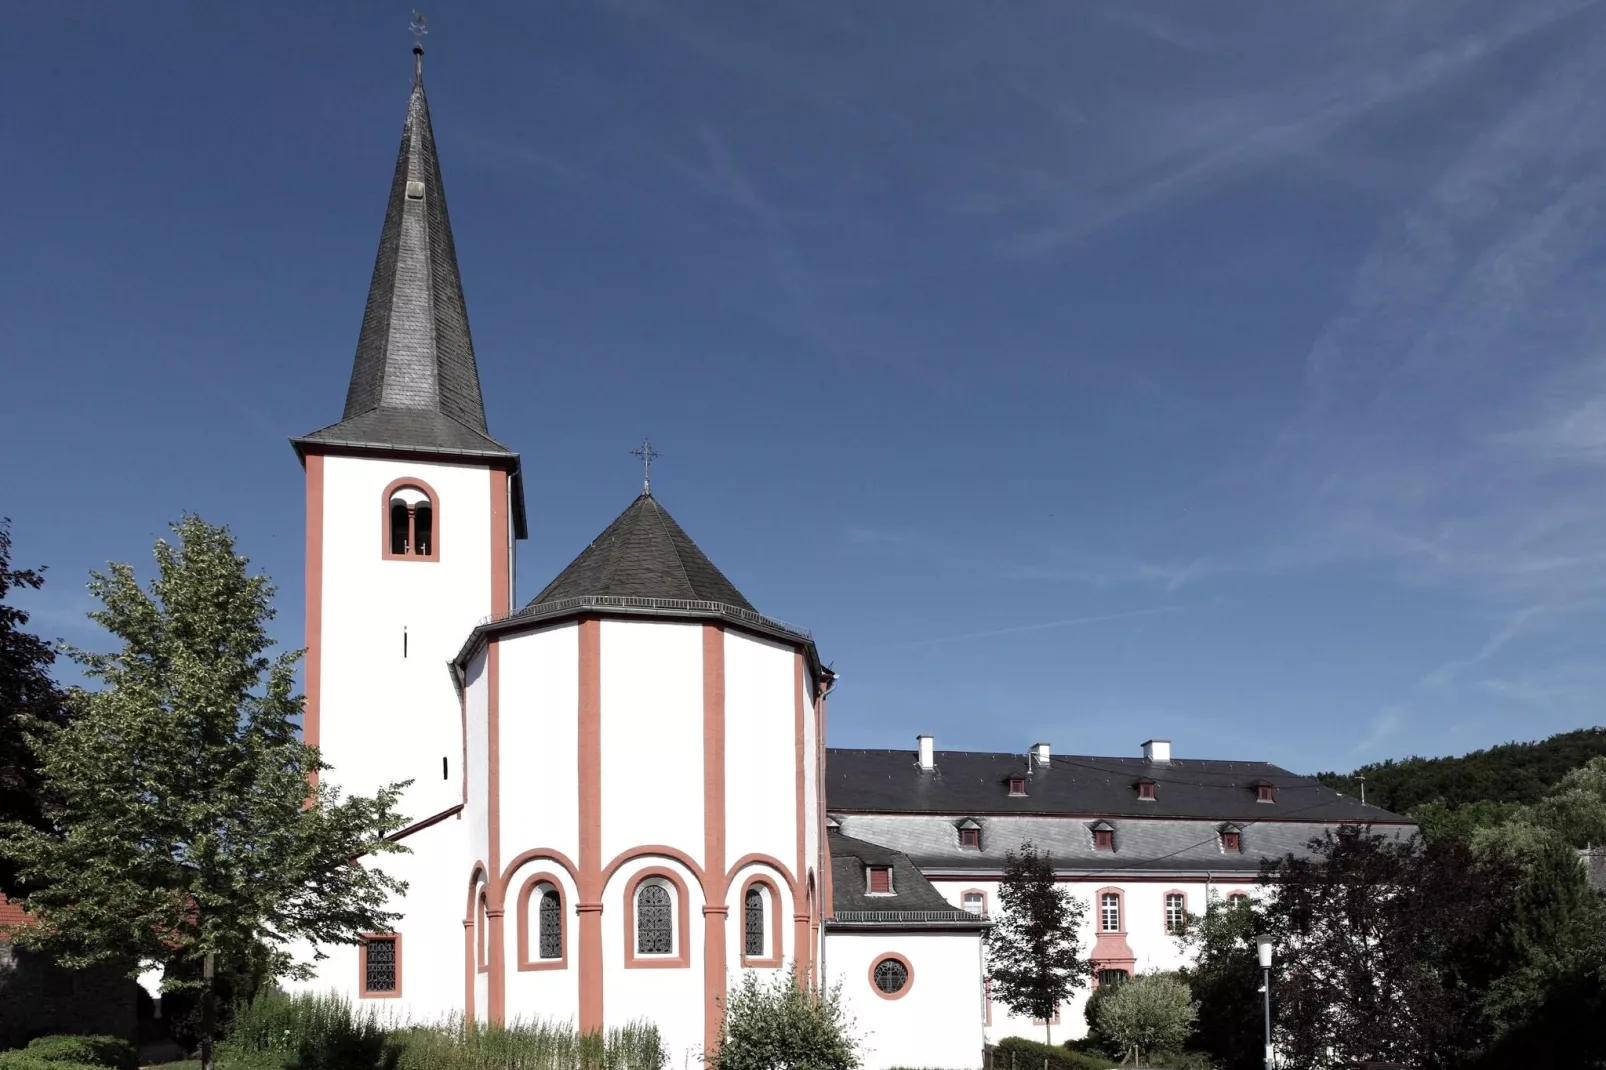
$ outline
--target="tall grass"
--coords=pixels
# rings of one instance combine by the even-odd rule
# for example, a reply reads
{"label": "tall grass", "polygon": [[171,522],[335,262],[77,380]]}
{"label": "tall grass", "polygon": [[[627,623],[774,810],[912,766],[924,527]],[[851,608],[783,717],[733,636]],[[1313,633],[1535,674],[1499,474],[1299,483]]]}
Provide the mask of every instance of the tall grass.
{"label": "tall grass", "polygon": [[339,995],[265,993],[238,1008],[228,1044],[235,1052],[272,1055],[298,1070],[662,1070],[667,1058],[657,1028],[649,1022],[634,1022],[599,1033],[582,1034],[569,1023],[520,1018],[503,1026],[469,1021],[459,1015],[430,1023],[415,1023],[368,1005],[356,1006]]}

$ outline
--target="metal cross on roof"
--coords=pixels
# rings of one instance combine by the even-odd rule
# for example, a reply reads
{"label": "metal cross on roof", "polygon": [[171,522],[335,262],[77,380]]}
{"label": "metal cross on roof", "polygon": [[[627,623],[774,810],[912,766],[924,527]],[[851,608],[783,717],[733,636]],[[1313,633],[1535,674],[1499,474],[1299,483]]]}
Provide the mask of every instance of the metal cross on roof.
{"label": "metal cross on roof", "polygon": [[412,18],[410,24],[410,32],[414,35],[416,44],[421,45],[423,36],[428,34],[425,17],[422,13],[415,9],[412,13]]}
{"label": "metal cross on roof", "polygon": [[643,444],[630,453],[643,461],[644,469],[643,494],[650,494],[650,480],[652,461],[664,455],[654,449],[649,439],[644,438]]}

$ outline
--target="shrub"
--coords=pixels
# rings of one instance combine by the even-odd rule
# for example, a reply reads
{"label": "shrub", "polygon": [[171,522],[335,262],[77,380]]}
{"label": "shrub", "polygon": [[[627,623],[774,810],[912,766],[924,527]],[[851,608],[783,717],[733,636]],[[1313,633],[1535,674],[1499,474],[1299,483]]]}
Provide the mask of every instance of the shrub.
{"label": "shrub", "polygon": [[23,1050],[0,1051],[0,1070],[104,1070],[94,1064],[48,1060]]}
{"label": "shrub", "polygon": [[802,983],[790,969],[765,985],[752,970],[744,973],[741,983],[727,994],[719,1048],[708,1060],[711,1070],[769,1070],[774,1067],[807,1067],[811,1070],[854,1070],[860,1065],[859,1042],[841,1000],[840,985],[824,988]]}
{"label": "shrub", "polygon": [[1100,1034],[1123,1052],[1132,1052],[1136,1065],[1142,1065],[1144,1053],[1160,1051],[1180,1051],[1197,1015],[1197,1004],[1192,1001],[1189,988],[1177,975],[1168,973],[1142,974],[1115,986],[1099,1002],[1095,1014]]}
{"label": "shrub", "polygon": [[1107,1070],[1119,1064],[1096,1053],[1077,1051],[1068,1047],[1051,1045],[1021,1037],[1006,1037],[1001,1040],[991,1062],[992,1070],[1043,1070],[1045,1059],[1049,1070]]}
{"label": "shrub", "polygon": [[139,1070],[138,1052],[129,1042],[118,1037],[102,1035],[52,1035],[35,1038],[25,1049],[27,1053],[48,1063],[77,1063],[120,1070]]}

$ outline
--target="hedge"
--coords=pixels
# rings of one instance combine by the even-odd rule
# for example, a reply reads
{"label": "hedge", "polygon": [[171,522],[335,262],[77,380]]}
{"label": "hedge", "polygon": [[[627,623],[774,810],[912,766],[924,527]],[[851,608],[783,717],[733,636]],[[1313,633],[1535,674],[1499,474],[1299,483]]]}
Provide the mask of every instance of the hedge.
{"label": "hedge", "polygon": [[51,1035],[37,1038],[23,1050],[0,1053],[0,1070],[32,1070],[36,1067],[53,1067],[59,1070],[76,1070],[80,1067],[103,1068],[107,1070],[140,1070],[136,1048],[126,1041],[116,1037],[100,1035]]}
{"label": "hedge", "polygon": [[1012,1036],[1001,1039],[992,1063],[994,1070],[1011,1070],[1011,1055],[1013,1055],[1014,1070],[1043,1070],[1047,1060],[1047,1070],[1110,1070],[1121,1065],[1115,1061],[1095,1053],[1077,1051],[1024,1038]]}

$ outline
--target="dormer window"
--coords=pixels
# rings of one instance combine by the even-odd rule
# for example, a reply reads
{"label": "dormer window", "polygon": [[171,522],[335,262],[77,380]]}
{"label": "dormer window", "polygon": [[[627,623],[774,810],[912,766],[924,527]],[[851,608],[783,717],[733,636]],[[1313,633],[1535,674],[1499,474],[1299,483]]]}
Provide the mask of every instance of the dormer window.
{"label": "dormer window", "polygon": [[1138,782],[1138,797],[1140,801],[1156,801],[1156,782],[1149,780],[1143,780]]}
{"label": "dormer window", "polygon": [[1264,803],[1271,803],[1275,802],[1275,786],[1266,782],[1259,782],[1255,785],[1257,793],[1257,802]]}
{"label": "dormer window", "polygon": [[1026,779],[1023,777],[1011,777],[1008,781],[1008,794],[1011,796],[1024,796],[1027,794],[1026,789]]}
{"label": "dormer window", "polygon": [[437,533],[438,527],[437,506],[438,498],[430,487],[421,480],[406,478],[396,481],[386,488],[384,496],[384,559],[438,560]]}
{"label": "dormer window", "polygon": [[886,866],[867,866],[867,879],[868,895],[893,895],[891,868]]}
{"label": "dormer window", "polygon": [[979,824],[972,819],[967,819],[959,824],[958,831],[959,844],[962,848],[981,849],[981,829]]}
{"label": "dormer window", "polygon": [[1106,822],[1101,821],[1092,826],[1093,845],[1096,850],[1114,850],[1114,827]]}
{"label": "dormer window", "polygon": [[1225,852],[1242,853],[1242,832],[1240,826],[1229,825],[1222,828],[1220,833],[1222,850]]}

